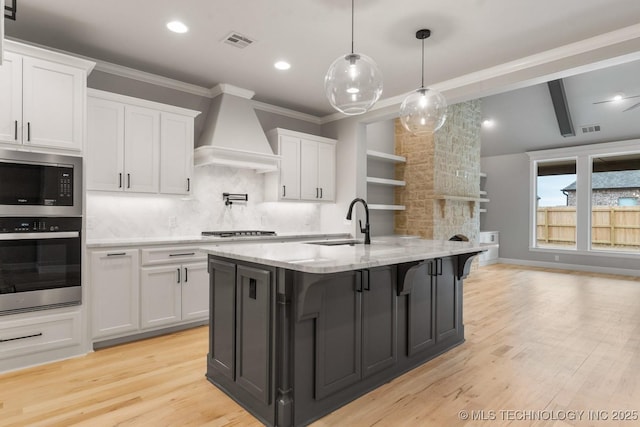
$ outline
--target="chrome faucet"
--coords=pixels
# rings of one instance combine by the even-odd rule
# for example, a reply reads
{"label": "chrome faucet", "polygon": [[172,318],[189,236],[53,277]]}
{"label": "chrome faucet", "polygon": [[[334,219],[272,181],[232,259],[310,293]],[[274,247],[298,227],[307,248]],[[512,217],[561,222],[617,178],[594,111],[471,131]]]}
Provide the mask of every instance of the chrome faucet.
{"label": "chrome faucet", "polygon": [[365,210],[366,216],[366,220],[364,229],[362,226],[362,222],[363,221],[359,220],[360,231],[365,234],[365,240],[364,244],[369,245],[370,243],[370,230],[369,215],[369,211],[368,206],[365,200],[361,198],[356,198],[349,204],[348,212],[346,217],[347,221],[352,219],[352,213],[355,203],[360,202],[363,204]]}

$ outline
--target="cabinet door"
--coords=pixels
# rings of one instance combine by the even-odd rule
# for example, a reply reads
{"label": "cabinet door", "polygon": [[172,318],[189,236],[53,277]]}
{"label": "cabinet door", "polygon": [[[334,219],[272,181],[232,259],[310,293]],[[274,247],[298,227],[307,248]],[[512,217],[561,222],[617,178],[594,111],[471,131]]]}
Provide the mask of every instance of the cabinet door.
{"label": "cabinet door", "polygon": [[93,190],[122,191],[124,183],[124,105],[120,103],[97,98],[89,97],[87,101],[87,135],[86,158],[87,189]]}
{"label": "cabinet door", "polygon": [[209,358],[212,368],[231,380],[235,380],[235,364],[236,296],[236,264],[215,260],[209,260],[210,289],[210,299],[209,352]]}
{"label": "cabinet door", "polygon": [[140,289],[141,307],[141,328],[149,328],[176,323],[181,320],[182,269],[180,265],[168,265],[168,266],[145,268],[141,268],[141,285]]}
{"label": "cabinet door", "polygon": [[0,68],[0,141],[12,143],[20,143],[22,138],[22,61],[21,56],[8,52],[4,52],[4,59]]}
{"label": "cabinet door", "polygon": [[237,265],[236,324],[236,382],[244,389],[262,402],[268,405],[271,401],[270,390],[271,355],[272,305],[273,296],[271,275],[270,271]]}
{"label": "cabinet door", "polygon": [[23,132],[27,132],[22,142],[31,145],[72,150],[82,150],[82,145],[84,110],[84,88],[86,84],[83,70],[61,64],[24,56],[23,61]]}
{"label": "cabinet door", "polygon": [[408,355],[411,356],[429,348],[435,344],[435,334],[434,307],[433,307],[435,287],[435,279],[428,274],[427,263],[414,267],[418,269],[417,273],[413,276],[413,280],[411,286],[411,292],[407,295],[408,301],[407,319],[408,327]]}
{"label": "cabinet door", "polygon": [[335,150],[336,148],[334,144],[319,142],[318,145],[318,186],[320,190],[320,199],[324,201],[335,201]]}
{"label": "cabinet door", "polygon": [[442,258],[434,260],[437,272],[436,281],[436,318],[437,342],[458,334],[460,323],[461,313],[458,313],[459,308],[458,299],[462,297],[459,294],[458,282],[455,271],[456,261],[454,257]]}
{"label": "cabinet door", "polygon": [[300,139],[300,199],[319,201],[318,170],[318,141]]}
{"label": "cabinet door", "polygon": [[90,256],[90,286],[92,321],[92,334],[93,338],[116,335],[139,330],[139,258],[137,250],[123,250],[115,249],[107,251],[93,251]]}
{"label": "cabinet door", "polygon": [[182,321],[191,320],[206,319],[209,313],[209,276],[207,272],[207,262],[187,264],[183,265],[182,290]]}
{"label": "cabinet door", "polygon": [[286,200],[300,200],[300,144],[299,139],[282,135],[279,141],[279,153],[281,157],[280,170],[280,178],[279,199]]}
{"label": "cabinet door", "polygon": [[362,313],[363,337],[362,359],[363,363],[362,372],[365,377],[394,365],[397,359],[396,322],[397,317],[396,276],[396,266],[387,266],[363,271]]}
{"label": "cabinet door", "polygon": [[159,121],[160,115],[159,111],[146,108],[126,105],[125,110],[125,149],[124,186],[126,191],[157,193],[159,188],[158,160],[159,152]]}
{"label": "cabinet door", "polygon": [[193,133],[193,118],[176,114],[166,113],[161,113],[160,148],[160,192],[170,194],[187,194],[191,191],[193,164],[193,152],[194,148]]}
{"label": "cabinet door", "polygon": [[313,286],[322,286],[320,310],[315,325],[316,329],[315,362],[315,398],[319,400],[361,380],[362,352],[362,323],[361,310],[362,274],[357,270],[329,276],[326,281],[320,281]]}

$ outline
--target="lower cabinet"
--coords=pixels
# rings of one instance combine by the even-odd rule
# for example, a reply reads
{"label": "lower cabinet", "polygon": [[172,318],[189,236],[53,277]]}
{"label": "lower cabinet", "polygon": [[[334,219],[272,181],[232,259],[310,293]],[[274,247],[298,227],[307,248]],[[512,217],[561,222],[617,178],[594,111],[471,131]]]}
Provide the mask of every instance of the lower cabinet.
{"label": "lower cabinet", "polygon": [[314,301],[307,300],[312,311],[311,316],[315,316],[315,399],[321,399],[384,369],[394,365],[397,357],[396,340],[397,299],[396,294],[396,266],[386,266],[372,269],[352,271],[323,276],[312,283],[311,297]]}
{"label": "lower cabinet", "polygon": [[90,257],[90,274],[91,300],[92,338],[98,338],[135,332],[139,329],[139,249],[124,249],[116,248],[111,250],[99,251],[92,251]]}
{"label": "lower cabinet", "polygon": [[209,313],[209,280],[205,255],[195,247],[177,246],[176,247],[114,248],[107,250],[90,250],[89,255],[89,286],[91,333],[93,341],[118,338],[198,321],[206,321]]}
{"label": "lower cabinet", "polygon": [[456,276],[455,271],[457,260],[453,257],[431,259],[413,266],[415,270],[414,274],[404,276],[406,281],[410,279],[411,283],[405,286],[411,288],[407,296],[407,352],[408,356],[419,354],[429,349],[438,343],[459,336],[462,319],[461,306],[460,283]]}
{"label": "lower cabinet", "polygon": [[274,313],[274,269],[263,268],[211,259],[209,265],[212,292],[210,298],[211,306],[209,364],[214,373],[208,372],[209,377],[216,377],[215,372],[222,374],[228,381],[238,386],[259,405],[269,405],[273,404],[272,364]]}
{"label": "lower cabinet", "polygon": [[142,267],[141,272],[140,294],[141,306],[141,328],[145,329],[160,326],[174,324],[178,322],[206,317],[208,313],[208,278],[206,262],[186,264],[176,264],[153,267]]}

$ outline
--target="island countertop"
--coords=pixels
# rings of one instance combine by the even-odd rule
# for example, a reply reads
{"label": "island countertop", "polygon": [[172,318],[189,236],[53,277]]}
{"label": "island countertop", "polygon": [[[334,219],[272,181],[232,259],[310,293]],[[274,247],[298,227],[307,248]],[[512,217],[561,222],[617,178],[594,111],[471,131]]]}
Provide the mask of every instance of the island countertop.
{"label": "island countertop", "polygon": [[384,236],[372,239],[371,245],[358,244],[352,245],[333,245],[327,246],[313,242],[261,243],[230,244],[213,247],[201,248],[206,253],[212,255],[304,272],[322,274],[340,272],[435,258],[485,251],[498,245],[444,240],[429,240],[412,237],[392,236]]}

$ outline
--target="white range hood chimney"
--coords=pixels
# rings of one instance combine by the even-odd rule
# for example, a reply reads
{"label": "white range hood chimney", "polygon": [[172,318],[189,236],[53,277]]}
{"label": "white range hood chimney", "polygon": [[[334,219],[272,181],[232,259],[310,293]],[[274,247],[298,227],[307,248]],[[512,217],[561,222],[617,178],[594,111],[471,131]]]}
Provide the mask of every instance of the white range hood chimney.
{"label": "white range hood chimney", "polygon": [[195,150],[194,160],[196,166],[211,164],[217,164],[233,167],[254,169],[258,172],[268,172],[278,170],[280,156],[274,154],[255,113],[250,101],[253,96],[254,92],[225,84],[220,84],[211,90],[218,94],[213,98],[203,132]]}

